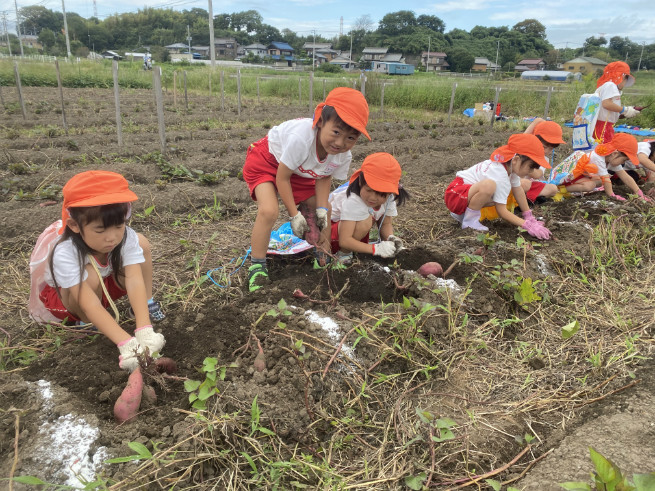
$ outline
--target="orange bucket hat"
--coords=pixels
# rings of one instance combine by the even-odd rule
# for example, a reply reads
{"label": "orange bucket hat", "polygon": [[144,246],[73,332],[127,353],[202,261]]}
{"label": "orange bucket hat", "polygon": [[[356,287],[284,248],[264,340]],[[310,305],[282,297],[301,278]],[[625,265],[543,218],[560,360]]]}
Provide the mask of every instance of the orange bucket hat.
{"label": "orange bucket hat", "polygon": [[319,103],[316,108],[314,114],[313,127],[315,127],[321,116],[322,110],[326,105],[334,107],[339,117],[347,124],[364,135],[371,141],[371,138],[366,130],[366,126],[368,122],[369,114],[368,104],[364,96],[358,91],[354,89],[345,87],[338,87],[329,92],[324,102]]}
{"label": "orange bucket hat", "polygon": [[402,173],[400,165],[396,159],[388,153],[383,152],[379,152],[370,155],[365,158],[360,169],[356,170],[351,177],[349,182],[352,184],[360,174],[364,174],[365,181],[369,187],[377,192],[399,194],[399,183]]}
{"label": "orange bucket hat", "polygon": [[517,154],[526,156],[543,167],[547,169],[551,168],[550,164],[546,161],[543,146],[540,140],[534,134],[514,134],[509,137],[508,144],[498,148],[491,154],[490,160],[497,162],[506,162],[510,160]]}
{"label": "orange bucket hat", "polygon": [[613,82],[618,85],[623,80],[624,76],[628,76],[625,87],[631,87],[635,82],[635,77],[630,74],[630,68],[628,64],[622,61],[616,61],[608,64],[605,68],[602,75],[597,82],[597,88],[609,81]]}
{"label": "orange bucket hat", "polygon": [[553,121],[543,121],[538,124],[535,128],[533,134],[542,138],[547,142],[551,144],[567,144],[562,138],[563,133],[560,125]]}
{"label": "orange bucket hat", "polygon": [[621,152],[628,156],[629,160],[636,164],[639,162],[638,155],[638,143],[635,137],[629,134],[623,133],[616,133],[613,137],[611,141],[597,145],[594,150],[599,156],[606,156],[611,154],[612,152],[617,151]]}
{"label": "orange bucket hat", "polygon": [[76,207],[89,207],[120,203],[132,202],[138,199],[137,195],[128,188],[128,181],[120,174],[108,171],[85,171],[74,176],[66,183],[63,189],[62,222],[64,226],[59,230],[62,234],[70,215],[68,209]]}

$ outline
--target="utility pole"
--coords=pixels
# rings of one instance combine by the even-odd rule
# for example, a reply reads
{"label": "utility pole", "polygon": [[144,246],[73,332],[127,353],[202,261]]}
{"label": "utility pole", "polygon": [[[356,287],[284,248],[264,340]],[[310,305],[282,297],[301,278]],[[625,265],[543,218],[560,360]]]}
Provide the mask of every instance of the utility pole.
{"label": "utility pole", "polygon": [[315,43],[316,45],[315,36],[315,29],[312,30],[313,34],[313,40],[312,59],[312,71],[314,71],[315,63],[315,54],[316,48]]}
{"label": "utility pole", "polygon": [[187,25],[187,35],[188,49],[188,53],[191,54],[191,43],[192,37],[190,36],[190,32],[189,25]]}
{"label": "utility pole", "polygon": [[494,71],[497,72],[498,68],[498,64],[499,50],[499,46],[500,40],[497,40],[497,48],[496,57],[495,66],[496,64]]}
{"label": "utility pole", "polygon": [[426,73],[428,72],[429,66],[430,56],[431,38],[432,37],[428,36],[428,49],[426,65]]}
{"label": "utility pole", "polygon": [[64,0],[62,0],[62,7],[64,24],[65,36],[67,51],[67,57],[70,58],[71,56],[70,44],[69,35],[67,24],[67,18],[65,8]]}
{"label": "utility pole", "polygon": [[10,41],[7,28],[6,18],[6,14],[4,13],[2,14],[3,18],[3,23],[4,29],[6,36],[7,44],[9,52],[9,56],[12,56]]}
{"label": "utility pole", "polygon": [[21,35],[20,26],[20,19],[17,4],[17,0],[15,0],[16,20],[16,26],[18,37],[20,47],[21,55],[23,57],[24,53]]}
{"label": "utility pole", "polygon": [[350,51],[349,58],[351,64],[352,62],[352,48],[353,42],[352,31],[351,29],[350,38]]}
{"label": "utility pole", "polygon": [[214,30],[214,26],[213,7],[212,0],[208,0],[208,5],[210,37],[210,56],[211,64],[212,68],[215,67],[215,45]]}
{"label": "utility pole", "polygon": [[637,72],[641,71],[640,70],[643,53],[645,45],[645,40],[642,44],[642,48],[637,69]]}

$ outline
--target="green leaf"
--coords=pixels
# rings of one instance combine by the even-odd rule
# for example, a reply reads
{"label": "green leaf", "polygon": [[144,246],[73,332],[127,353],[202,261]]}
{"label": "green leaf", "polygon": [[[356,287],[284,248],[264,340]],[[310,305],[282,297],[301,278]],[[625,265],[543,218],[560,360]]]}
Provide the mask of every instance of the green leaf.
{"label": "green leaf", "polygon": [[276,310],[272,309],[271,309],[266,312],[266,316],[277,317],[278,313]]}
{"label": "green leaf", "polygon": [[425,411],[417,407],[416,410],[415,408],[417,414],[422,422],[427,424],[431,423],[434,418],[433,414],[429,411]]}
{"label": "green leaf", "polygon": [[636,487],[637,491],[651,491],[655,490],[655,472],[647,474],[633,474],[633,480]]}
{"label": "green leaf", "polygon": [[148,448],[142,444],[138,442],[133,441],[128,443],[128,446],[133,450],[140,456],[144,458],[150,458],[153,456],[152,455]]}
{"label": "green leaf", "polygon": [[576,320],[562,327],[561,332],[562,338],[564,339],[568,339],[570,338],[577,333],[580,327],[580,323]]}
{"label": "green leaf", "polygon": [[287,306],[287,304],[286,302],[282,297],[277,304],[278,310],[282,311],[286,310]]}
{"label": "green leaf", "polygon": [[273,432],[273,431],[261,426],[260,426],[256,429],[262,433],[269,436],[275,436],[275,432]]}
{"label": "green leaf", "polygon": [[132,456],[127,456],[123,457],[113,458],[105,461],[105,463],[123,463],[142,459],[139,455],[130,455]]}
{"label": "green leaf", "polygon": [[19,476],[13,478],[13,481],[29,485],[47,485],[48,483],[43,481],[40,479],[36,477],[32,476]]}
{"label": "green leaf", "polygon": [[565,482],[563,483],[559,483],[559,486],[569,491],[592,491],[591,486],[584,482]]}
{"label": "green leaf", "polygon": [[257,476],[258,472],[257,467],[254,461],[247,453],[242,451],[241,454],[248,462],[251,467],[253,471],[253,475]]}
{"label": "green leaf", "polygon": [[202,382],[194,380],[185,380],[184,385],[185,391],[189,392],[193,392],[194,391],[200,386]]}
{"label": "green leaf", "polygon": [[616,478],[621,476],[621,473],[615,465],[591,447],[589,447],[590,453],[590,457],[595,466],[598,475],[597,477],[601,479],[603,483],[612,483]]}
{"label": "green leaf", "polygon": [[423,483],[427,476],[424,472],[414,476],[409,476],[405,477],[405,482],[406,486],[413,490],[421,490],[423,487]]}
{"label": "green leaf", "polygon": [[204,359],[203,364],[203,371],[206,372],[213,371],[218,362],[218,359],[212,357],[208,357]]}
{"label": "green leaf", "polygon": [[493,488],[494,491],[500,491],[502,486],[502,485],[499,481],[492,479],[486,479],[485,481],[489,486]]}

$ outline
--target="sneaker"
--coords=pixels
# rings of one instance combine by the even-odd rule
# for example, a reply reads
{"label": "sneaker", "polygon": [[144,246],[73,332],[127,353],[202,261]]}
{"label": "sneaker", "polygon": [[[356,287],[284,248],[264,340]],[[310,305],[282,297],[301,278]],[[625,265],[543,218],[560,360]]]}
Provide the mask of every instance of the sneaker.
{"label": "sneaker", "polygon": [[461,224],[463,220],[464,216],[464,214],[455,214],[454,212],[450,212],[451,217]]}
{"label": "sneaker", "polygon": [[267,269],[265,265],[256,263],[249,267],[248,274],[249,291],[253,292],[261,288],[266,284],[270,282]]}
{"label": "sneaker", "polygon": [[335,255],[336,261],[341,264],[346,265],[348,265],[352,263],[353,259],[353,252],[348,252],[338,251]]}
{"label": "sneaker", "polygon": [[[148,303],[149,316],[152,322],[157,322],[163,320],[166,316],[163,311],[159,302],[153,301],[152,303]],[[128,310],[128,318],[134,319],[135,317],[132,307],[130,306]]]}

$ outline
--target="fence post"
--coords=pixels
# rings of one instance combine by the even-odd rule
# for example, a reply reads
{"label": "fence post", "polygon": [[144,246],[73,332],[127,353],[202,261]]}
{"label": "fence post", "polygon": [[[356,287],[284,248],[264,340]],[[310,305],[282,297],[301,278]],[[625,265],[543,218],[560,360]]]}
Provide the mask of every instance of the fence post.
{"label": "fence post", "polygon": [[221,102],[221,110],[225,110],[225,102],[224,81],[224,72],[222,69],[220,72],[220,82]]}
{"label": "fence post", "polygon": [[63,91],[58,60],[55,60],[55,64],[59,93],[62,113],[63,123],[66,135],[68,135],[68,129],[66,117],[65,112],[64,100],[63,95]]}
{"label": "fence post", "polygon": [[259,75],[256,79],[257,83],[257,99],[258,105],[260,102],[260,78]]}
{"label": "fence post", "polygon": [[448,124],[450,124],[451,119],[451,115],[453,110],[455,95],[456,93],[457,83],[454,83],[452,89],[450,102],[448,114]]}
{"label": "fence post", "polygon": [[165,125],[164,118],[163,101],[161,81],[161,67],[157,65],[153,71],[153,85],[155,93],[155,97],[157,112],[160,142],[162,155],[166,155],[166,144]]}
{"label": "fence post", "polygon": [[185,110],[188,114],[188,101],[187,82],[187,73],[186,69],[183,73],[184,77],[184,88],[185,106]]}
{"label": "fence post", "polygon": [[237,71],[237,85],[238,105],[238,116],[241,116],[241,73],[239,68]]}
{"label": "fence post", "polygon": [[18,95],[21,108],[24,121],[26,119],[26,111],[22,93],[22,88],[18,68],[17,61],[14,64],[14,70],[17,92],[18,90]]}
{"label": "fence post", "polygon": [[177,107],[177,71],[174,71],[173,74],[173,92],[174,106]]}
{"label": "fence post", "polygon": [[299,103],[299,105],[302,105],[301,84],[301,78],[299,74],[298,85]]}
{"label": "fence post", "polygon": [[309,105],[310,111],[313,107],[313,91],[314,73],[310,71],[309,86]]}
{"label": "fence post", "polygon": [[495,90],[496,90],[493,108],[492,109],[491,121],[490,125],[493,127],[494,123],[496,119],[496,114],[495,114],[499,98],[500,91],[502,90],[501,87],[496,87]]}
{"label": "fence post", "polygon": [[545,108],[544,115],[544,119],[547,119],[548,117],[549,108],[551,99],[551,95],[553,90],[552,86],[548,88]]}
{"label": "fence post", "polygon": [[355,77],[353,80],[353,89],[356,89],[357,84],[357,80]]}
{"label": "fence post", "polygon": [[326,79],[323,79],[323,100],[325,100],[326,96]]}
{"label": "fence post", "polygon": [[4,98],[2,92],[2,88],[0,85],[0,102],[4,108],[5,104]]}
{"label": "fence post", "polygon": [[361,73],[360,76],[360,82],[361,92],[363,96],[365,96],[366,88],[366,77],[364,73]]}
{"label": "fence post", "polygon": [[386,84],[384,82],[382,83],[381,92],[380,112],[381,117],[383,115],[384,109],[384,100],[385,88]]}
{"label": "fence post", "polygon": [[213,72],[214,71],[210,70],[208,78],[209,82],[208,85],[209,91],[209,95],[211,98],[212,88],[212,76]]}
{"label": "fence post", "polygon": [[114,88],[115,106],[116,120],[117,130],[118,144],[121,149],[123,145],[122,130],[122,125],[120,107],[119,89],[118,76],[118,64],[117,60],[113,60],[112,64],[113,80]]}

